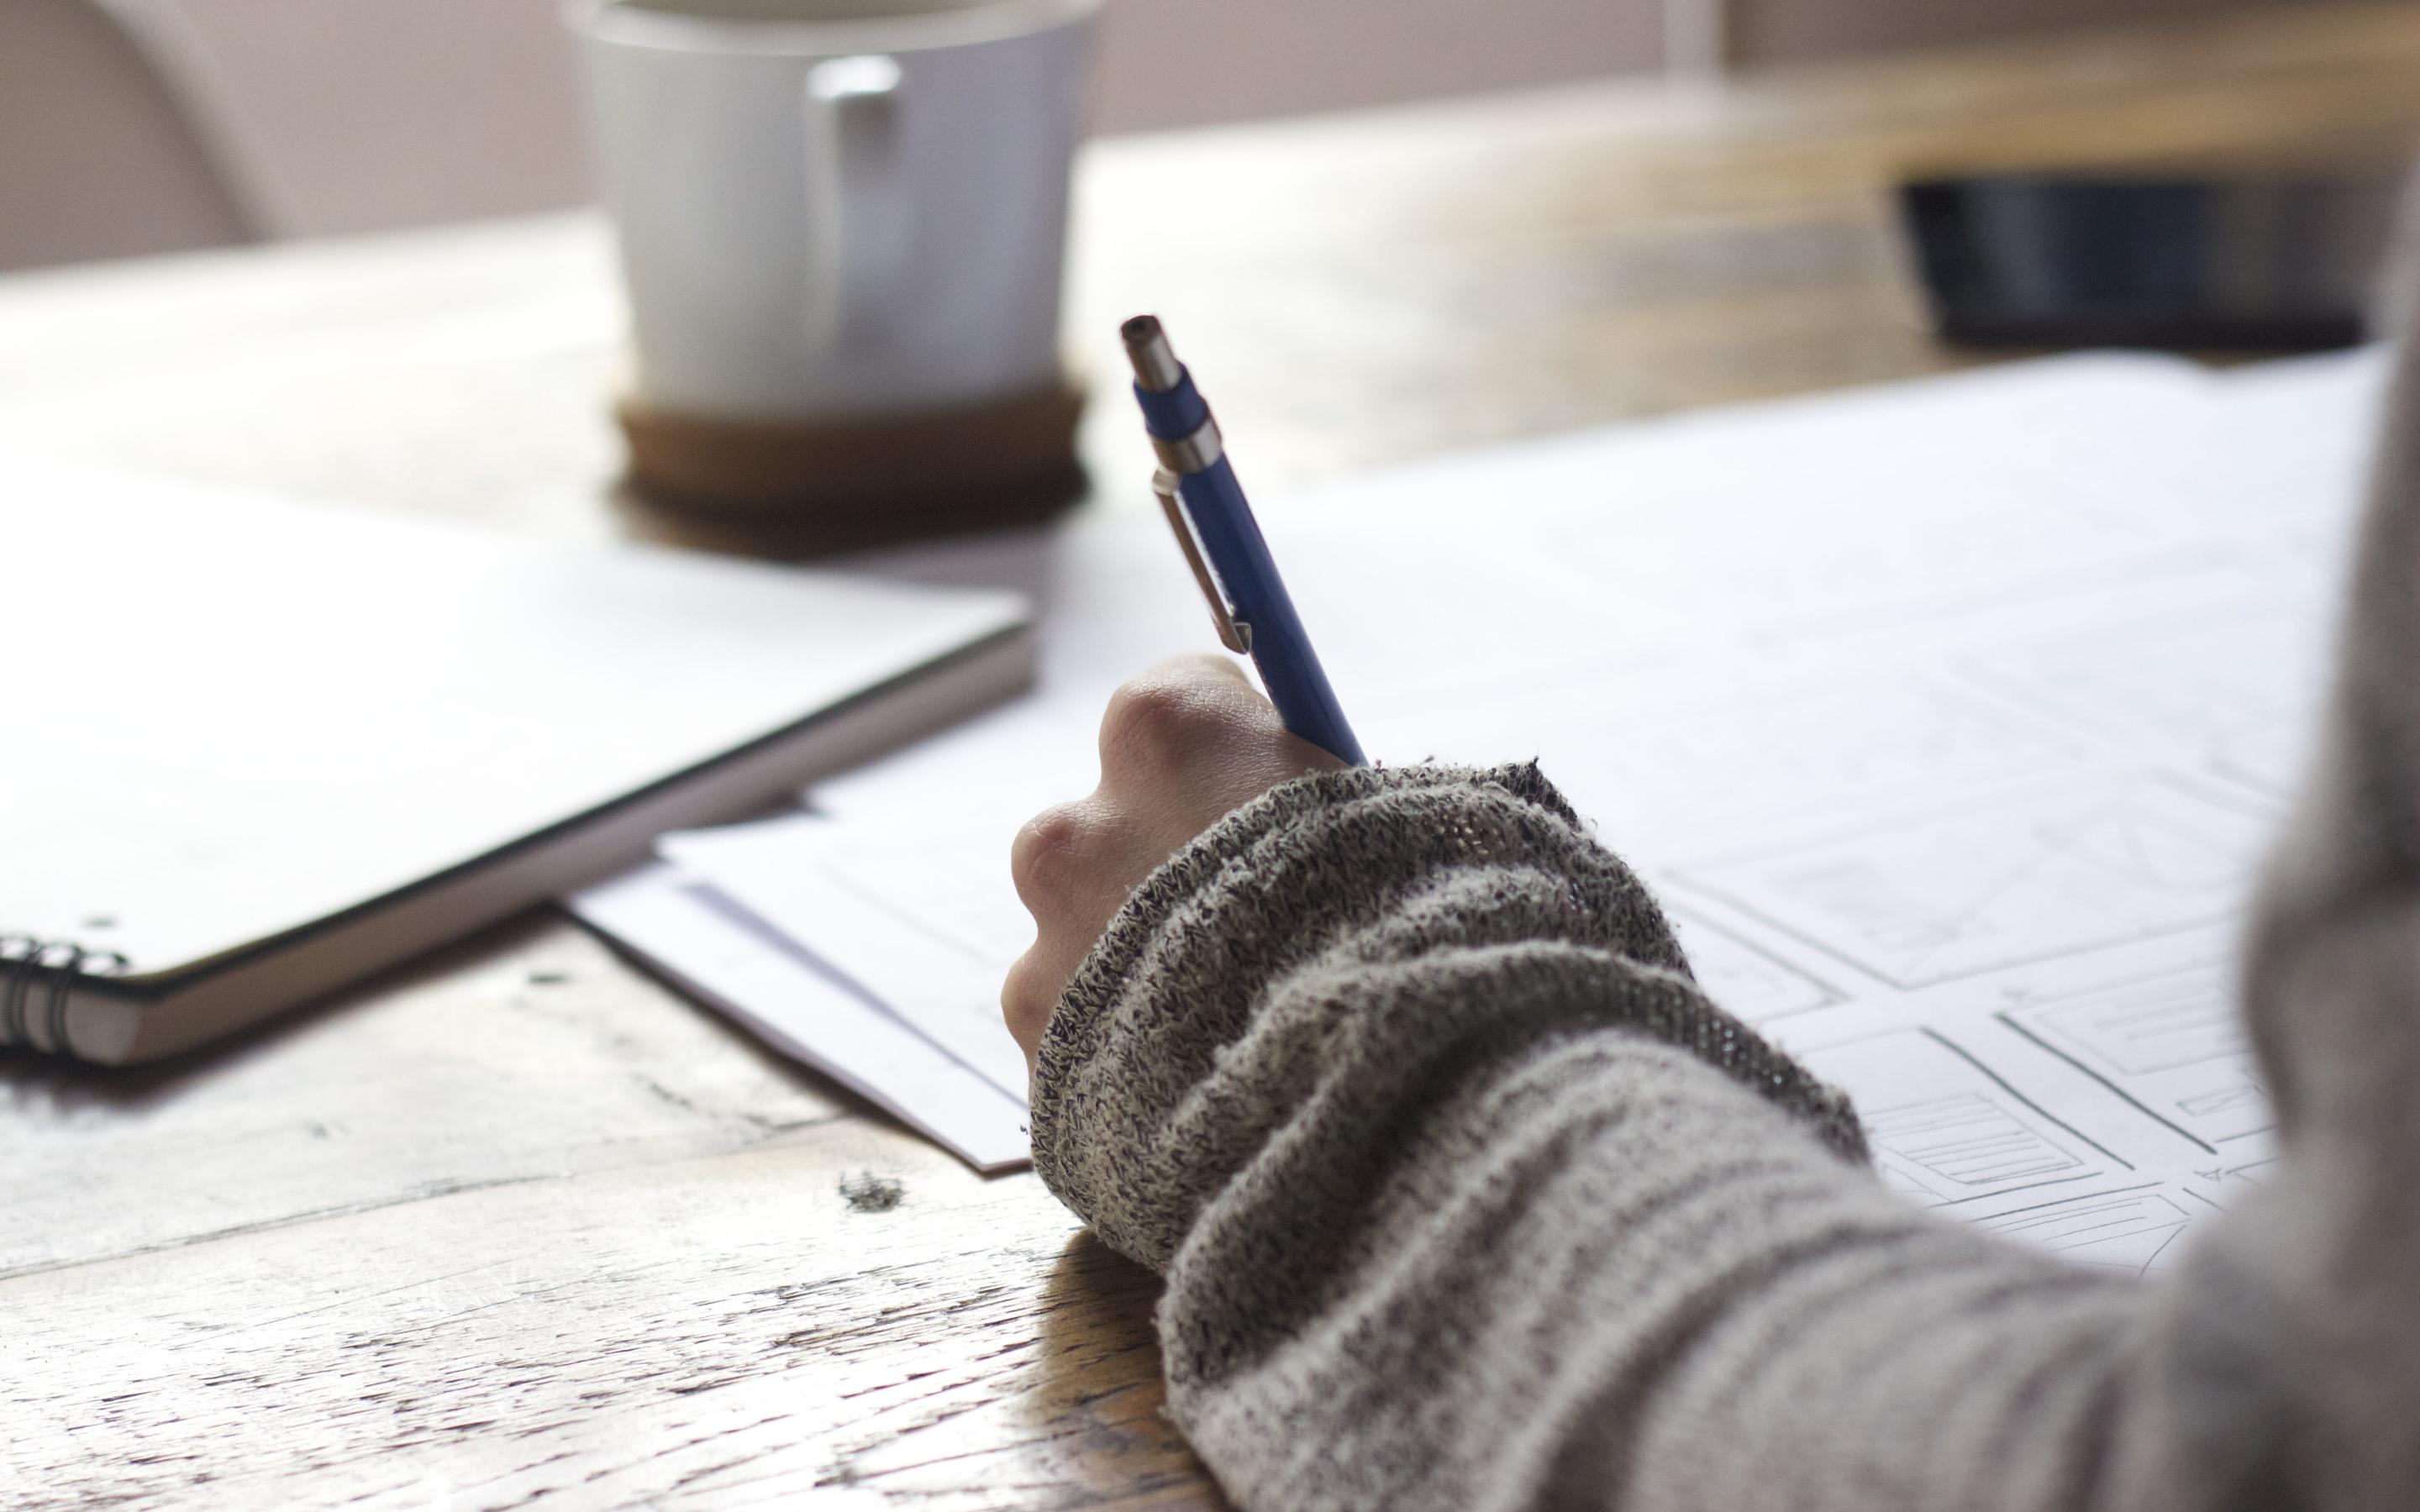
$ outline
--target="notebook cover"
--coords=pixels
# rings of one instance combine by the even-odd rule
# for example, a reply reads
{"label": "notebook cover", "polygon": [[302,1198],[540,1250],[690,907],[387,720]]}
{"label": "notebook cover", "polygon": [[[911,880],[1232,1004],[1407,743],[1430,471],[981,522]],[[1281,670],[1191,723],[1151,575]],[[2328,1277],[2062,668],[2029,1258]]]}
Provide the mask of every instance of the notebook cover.
{"label": "notebook cover", "polygon": [[0,599],[0,644],[26,649],[39,693],[0,702],[0,767],[16,800],[0,809],[0,933],[86,952],[86,964],[139,990],[475,860],[788,728],[1024,623],[1026,604],[1013,594],[940,590],[620,546],[572,548],[337,505],[313,505],[11,456],[0,458],[0,532],[17,564]]}

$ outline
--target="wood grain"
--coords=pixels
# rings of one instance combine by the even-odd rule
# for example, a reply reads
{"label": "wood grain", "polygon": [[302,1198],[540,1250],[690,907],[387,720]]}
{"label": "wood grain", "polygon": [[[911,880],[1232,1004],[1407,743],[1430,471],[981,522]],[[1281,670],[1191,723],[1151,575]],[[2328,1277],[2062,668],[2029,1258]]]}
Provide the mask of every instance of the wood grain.
{"label": "wood grain", "polygon": [[[677,999],[586,934],[551,915],[518,920],[212,1056],[124,1077],[0,1057],[0,1303],[11,1346],[0,1354],[0,1500],[14,1504],[717,1504],[795,1500],[932,1508],[1216,1505],[1216,1493],[1160,1415],[1149,1277],[1091,1242],[1031,1176],[986,1181]],[[1682,88],[1614,85],[1098,146],[1082,169],[1070,348],[1094,374],[1114,373],[1114,318],[1156,307],[1216,390],[1240,460],[1266,492],[1423,452],[1687,407],[1929,372],[1968,362],[1926,336],[1886,212],[1897,176],[1940,168],[2373,160],[2398,150],[2420,116],[2420,13],[2396,5]],[[633,529],[608,502],[620,461],[605,402],[617,372],[619,316],[608,243],[592,219],[574,217],[0,279],[0,443],[579,540]],[[1121,408],[1095,404],[1084,441],[1102,508],[1141,507],[1147,455]],[[895,1209],[861,1211],[841,1187],[865,1174],[902,1184]],[[20,652],[41,667],[73,667],[73,626]]]}
{"label": "wood grain", "polygon": [[[988,1181],[660,992],[581,931],[529,919],[220,1056],[124,1078],[18,1057],[0,1063],[0,1096],[12,1143],[0,1307],[10,1321],[0,1407],[17,1426],[0,1455],[9,1504],[80,1505],[109,1498],[256,1505],[334,1501],[508,1506],[550,1496],[590,1504],[821,1500],[953,1508],[1217,1504],[1159,1410],[1150,1276],[1095,1242],[1027,1176]],[[895,1208],[867,1211],[842,1190],[866,1173],[900,1185]]]}

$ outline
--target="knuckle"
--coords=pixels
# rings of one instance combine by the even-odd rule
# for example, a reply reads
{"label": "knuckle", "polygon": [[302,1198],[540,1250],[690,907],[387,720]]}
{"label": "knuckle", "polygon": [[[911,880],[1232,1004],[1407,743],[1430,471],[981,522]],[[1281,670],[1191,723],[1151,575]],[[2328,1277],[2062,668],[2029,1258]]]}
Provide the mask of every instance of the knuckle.
{"label": "knuckle", "polygon": [[1003,1019],[1012,1036],[1022,1045],[1029,1047],[1038,1042],[1055,1008],[1055,995],[1044,989],[1037,980],[1032,954],[1029,953],[1014,964],[1002,987],[1001,1003]]}
{"label": "knuckle", "polygon": [[1079,806],[1072,803],[1055,806],[1035,816],[1021,828],[1010,849],[1011,876],[1020,895],[1029,900],[1058,893],[1081,868],[1092,846],[1094,827]]}
{"label": "knuckle", "polygon": [[1122,760],[1140,760],[1156,765],[1172,764],[1224,733],[1229,722],[1226,709],[1199,688],[1174,681],[1152,679],[1125,684],[1112,698],[1103,727],[1104,753]]}

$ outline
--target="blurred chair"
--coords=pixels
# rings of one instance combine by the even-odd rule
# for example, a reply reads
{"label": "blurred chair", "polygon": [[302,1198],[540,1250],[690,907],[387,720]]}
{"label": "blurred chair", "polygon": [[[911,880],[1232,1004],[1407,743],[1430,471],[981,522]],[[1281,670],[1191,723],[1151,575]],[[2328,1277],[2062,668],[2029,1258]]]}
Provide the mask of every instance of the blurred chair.
{"label": "blurred chair", "polygon": [[133,0],[0,0],[0,270],[259,240],[277,230],[260,181],[174,14]]}

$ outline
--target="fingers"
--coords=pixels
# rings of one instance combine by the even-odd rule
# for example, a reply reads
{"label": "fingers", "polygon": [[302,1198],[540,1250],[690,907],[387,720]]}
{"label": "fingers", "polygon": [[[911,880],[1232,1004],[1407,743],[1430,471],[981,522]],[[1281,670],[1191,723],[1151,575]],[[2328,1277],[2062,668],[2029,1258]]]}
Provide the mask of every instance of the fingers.
{"label": "fingers", "polygon": [[1001,1009],[1006,1026],[1032,1066],[1037,1055],[1042,1037],[1059,1000],[1073,979],[1089,946],[1072,951],[1063,937],[1043,936],[1014,964],[1001,988]]}
{"label": "fingers", "polygon": [[1097,795],[1047,809],[1022,826],[1010,848],[1010,872],[1016,892],[1036,923],[1036,941],[1014,965],[1002,986],[1001,1004],[1007,1025],[1031,1061],[1056,1002],[1141,872],[1128,856],[1127,831]]}
{"label": "fingers", "polygon": [[1054,1005],[1078,963],[1066,963],[1068,931],[1062,919],[1064,899],[1084,864],[1089,831],[1079,805],[1066,804],[1044,811],[1020,828],[1010,849],[1010,875],[1019,898],[1037,923],[1036,940],[1013,965],[1001,988],[1003,1020],[1032,1065]]}
{"label": "fingers", "polygon": [[1093,840],[1091,820],[1084,803],[1066,803],[1044,810],[1023,825],[1013,841],[1010,855],[1011,877],[1021,902],[1038,919],[1056,907],[1079,881]]}
{"label": "fingers", "polygon": [[1280,781],[1311,772],[1340,769],[1344,763],[1286,731],[1274,709],[1232,659],[1203,656],[1172,657],[1120,688],[1113,696],[1101,727],[1102,795],[1139,813],[1191,822],[1180,834],[1188,837],[1222,813]]}
{"label": "fingers", "polygon": [[1187,761],[1233,739],[1266,733],[1278,724],[1273,710],[1233,662],[1219,656],[1191,656],[1170,658],[1115,690],[1105,714],[1098,737],[1105,786],[1139,779],[1146,781],[1167,777]]}
{"label": "fingers", "polygon": [[1002,1014],[1031,1060],[1057,1001],[1120,907],[1150,872],[1223,816],[1282,780],[1344,764],[1286,731],[1273,709],[1232,659],[1200,656],[1172,658],[1120,688],[1111,700],[1099,733],[1102,778],[1094,795],[1046,810],[1022,827],[1011,847],[1010,867],[1016,891],[1036,922],[1037,939],[1011,971],[1002,988]]}

